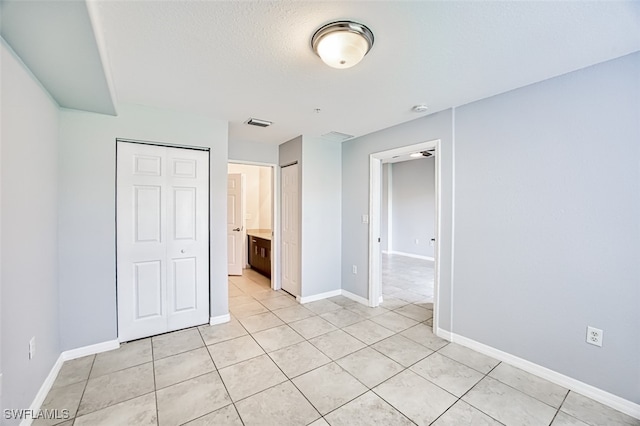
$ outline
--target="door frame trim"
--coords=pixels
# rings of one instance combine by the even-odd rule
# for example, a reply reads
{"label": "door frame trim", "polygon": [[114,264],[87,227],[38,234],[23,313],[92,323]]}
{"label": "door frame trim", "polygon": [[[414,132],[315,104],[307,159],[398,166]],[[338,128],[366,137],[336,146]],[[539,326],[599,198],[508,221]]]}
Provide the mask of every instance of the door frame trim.
{"label": "door frame trim", "polygon": [[433,330],[438,330],[439,298],[439,294],[441,263],[442,210],[441,189],[442,158],[441,151],[441,139],[437,139],[370,154],[369,204],[369,280],[368,303],[370,307],[378,306],[382,298],[381,267],[381,244],[378,240],[381,230],[381,212],[382,184],[381,180],[383,160],[392,158],[399,155],[404,155],[428,149],[435,148],[435,218],[434,272]]}
{"label": "door frame trim", "polygon": [[275,163],[258,162],[241,160],[236,160],[229,158],[226,164],[234,164],[254,166],[269,167],[272,169],[272,180],[271,184],[272,198],[272,244],[271,252],[272,256],[271,263],[271,288],[278,291],[281,287],[280,274],[280,222],[280,210],[279,206],[280,196],[278,189],[280,184],[280,179],[279,166]]}
{"label": "door frame trim", "polygon": [[187,145],[183,145],[164,142],[147,141],[131,139],[123,138],[116,138],[116,145],[117,147],[117,142],[121,142],[132,143],[136,144],[158,146],[163,147],[183,149],[188,149],[202,151],[209,151],[210,153],[211,147],[204,147]]}

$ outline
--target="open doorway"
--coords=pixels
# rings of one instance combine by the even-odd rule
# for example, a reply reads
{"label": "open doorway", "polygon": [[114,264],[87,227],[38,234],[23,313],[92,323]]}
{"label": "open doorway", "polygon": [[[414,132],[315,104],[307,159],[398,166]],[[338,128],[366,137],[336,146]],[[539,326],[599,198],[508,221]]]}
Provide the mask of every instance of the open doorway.
{"label": "open doorway", "polygon": [[229,198],[228,205],[228,246],[230,293],[232,284],[242,290],[263,288],[264,289],[276,289],[275,274],[277,254],[276,245],[274,241],[275,205],[274,181],[275,177],[273,165],[237,163],[228,163]]}
{"label": "open doorway", "polygon": [[[415,308],[433,309],[433,329],[437,329],[440,231],[440,171],[439,140],[436,140],[371,154],[370,159],[369,305],[377,306],[386,299],[417,306]],[[394,167],[396,172],[396,182],[394,182]]]}

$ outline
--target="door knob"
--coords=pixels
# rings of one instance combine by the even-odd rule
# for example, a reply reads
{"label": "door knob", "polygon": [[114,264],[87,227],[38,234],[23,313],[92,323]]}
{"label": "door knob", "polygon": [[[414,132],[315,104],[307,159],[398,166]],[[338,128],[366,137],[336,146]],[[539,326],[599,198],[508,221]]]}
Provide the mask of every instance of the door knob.
{"label": "door knob", "polygon": [[234,228],[233,231],[240,231],[240,227],[236,228]]}

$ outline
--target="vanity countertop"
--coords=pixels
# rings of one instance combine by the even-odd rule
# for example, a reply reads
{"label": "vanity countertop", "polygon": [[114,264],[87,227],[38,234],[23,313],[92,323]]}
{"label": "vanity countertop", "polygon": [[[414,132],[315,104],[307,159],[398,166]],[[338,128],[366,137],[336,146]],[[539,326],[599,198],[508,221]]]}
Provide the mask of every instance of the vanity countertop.
{"label": "vanity countertop", "polygon": [[268,229],[248,229],[247,231],[247,235],[256,237],[271,241],[272,236],[272,231]]}

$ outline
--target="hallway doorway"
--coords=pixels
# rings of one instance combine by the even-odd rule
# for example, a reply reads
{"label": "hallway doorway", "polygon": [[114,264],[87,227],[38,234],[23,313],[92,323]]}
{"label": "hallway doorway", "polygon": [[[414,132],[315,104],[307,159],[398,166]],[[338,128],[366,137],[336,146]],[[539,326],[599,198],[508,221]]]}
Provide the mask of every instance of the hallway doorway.
{"label": "hallway doorway", "polygon": [[[440,171],[439,140],[435,140],[372,154],[370,158],[370,208],[369,239],[369,305],[374,307],[380,304],[397,306],[408,305],[422,317],[427,317],[435,330],[437,326],[437,305],[440,240],[440,226],[439,219],[441,207],[440,202]],[[412,235],[409,243],[405,240],[401,250],[394,250],[393,238],[398,238],[397,233],[389,232],[390,223],[384,223],[393,213],[389,208],[388,199],[383,204],[385,183],[383,179],[383,166],[388,163],[408,161],[417,158],[430,158],[434,161],[433,200],[431,209],[417,208],[412,212],[414,221],[432,220],[432,234],[425,234],[422,230],[419,235]],[[410,246],[415,244],[415,250]]]}

